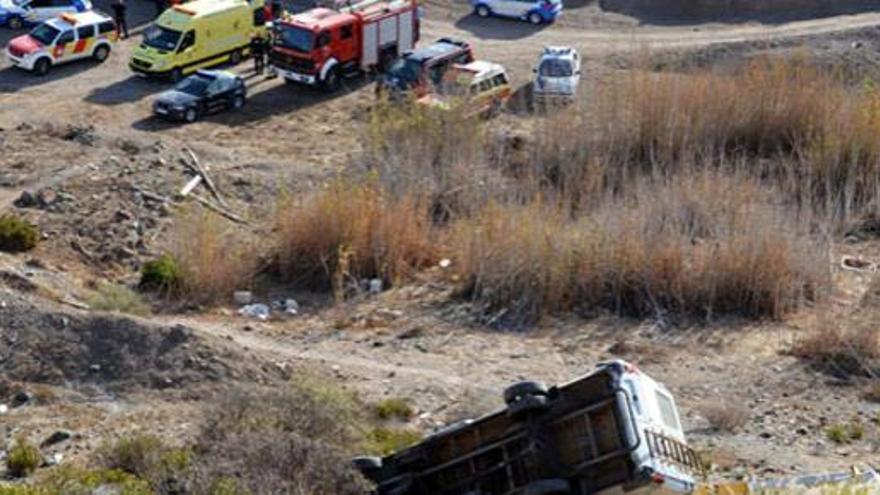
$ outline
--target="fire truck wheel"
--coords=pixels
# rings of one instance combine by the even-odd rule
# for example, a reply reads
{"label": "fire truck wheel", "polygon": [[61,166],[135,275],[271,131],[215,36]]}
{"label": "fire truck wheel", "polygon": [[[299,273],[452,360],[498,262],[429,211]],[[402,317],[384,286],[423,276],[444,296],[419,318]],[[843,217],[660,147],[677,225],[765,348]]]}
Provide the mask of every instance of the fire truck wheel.
{"label": "fire truck wheel", "polygon": [[242,54],[240,50],[236,50],[231,53],[230,58],[229,60],[232,65],[236,65],[240,63],[242,59]]}
{"label": "fire truck wheel", "polygon": [[39,76],[45,76],[49,71],[51,64],[50,58],[44,57],[39,59],[35,62],[34,69],[34,73]]}
{"label": "fire truck wheel", "polygon": [[188,123],[191,123],[196,121],[198,117],[198,113],[196,109],[192,108],[190,108],[185,112],[184,116],[184,120]]}
{"label": "fire truck wheel", "polygon": [[336,69],[329,71],[323,83],[325,91],[332,93],[338,91],[340,88],[340,80],[338,72]]}
{"label": "fire truck wheel", "polygon": [[517,401],[519,399],[528,396],[544,396],[548,395],[548,390],[546,385],[542,382],[530,381],[522,381],[509,386],[504,390],[503,397],[506,404],[510,404]]}
{"label": "fire truck wheel", "polygon": [[569,482],[563,479],[546,479],[530,483],[526,487],[524,491],[524,495],[565,495],[570,494],[571,490]]}
{"label": "fire truck wheel", "polygon": [[528,16],[528,19],[531,24],[536,25],[540,25],[543,21],[543,17],[539,14],[535,12],[534,12]]}
{"label": "fire truck wheel", "polygon": [[94,59],[99,62],[104,62],[108,58],[110,51],[109,47],[103,45],[96,48],[93,54]]}
{"label": "fire truck wheel", "polygon": [[15,17],[11,17],[8,21],[8,25],[10,29],[14,30],[18,30],[22,28],[23,26],[23,22],[21,18],[16,16]]}

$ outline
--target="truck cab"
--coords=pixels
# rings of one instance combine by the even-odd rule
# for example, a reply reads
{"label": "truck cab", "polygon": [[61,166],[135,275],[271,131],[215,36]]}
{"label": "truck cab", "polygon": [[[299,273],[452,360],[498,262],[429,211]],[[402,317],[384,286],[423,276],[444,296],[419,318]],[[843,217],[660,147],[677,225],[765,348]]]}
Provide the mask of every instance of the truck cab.
{"label": "truck cab", "polygon": [[616,360],[600,364],[594,372],[565,384],[549,387],[539,382],[527,381],[511,385],[504,392],[505,408],[476,419],[463,421],[428,437],[418,444],[381,459],[357,458],[354,464],[377,485],[376,495],[601,495],[632,494],[672,495],[690,493],[696,486],[695,476],[703,474],[703,465],[694,450],[687,446],[674,400],[668,389],[627,362]]}
{"label": "truck cab", "polygon": [[381,70],[402,52],[412,49],[418,39],[418,17],[416,4],[410,0],[360,2],[340,10],[318,7],[299,14],[284,17],[274,24],[273,46],[269,59],[271,70],[291,82],[322,87],[330,93],[339,89],[342,78],[356,75],[369,70]]}

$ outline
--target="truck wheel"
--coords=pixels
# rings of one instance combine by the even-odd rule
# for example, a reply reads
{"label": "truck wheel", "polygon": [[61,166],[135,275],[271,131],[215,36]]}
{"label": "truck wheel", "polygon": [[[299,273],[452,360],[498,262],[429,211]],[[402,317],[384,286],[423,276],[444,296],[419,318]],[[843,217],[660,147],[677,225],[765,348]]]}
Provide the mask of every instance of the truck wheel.
{"label": "truck wheel", "polygon": [[544,383],[535,381],[522,381],[509,386],[504,391],[503,396],[505,403],[509,405],[521,398],[528,396],[548,396],[548,391],[547,387]]}
{"label": "truck wheel", "polygon": [[324,90],[329,93],[333,93],[339,90],[341,82],[340,81],[339,75],[337,70],[333,69],[327,75],[323,83]]}
{"label": "truck wheel", "polygon": [[104,62],[108,57],[110,52],[110,48],[105,45],[101,45],[94,50],[93,57],[97,62]]}
{"label": "truck wheel", "polygon": [[240,50],[236,50],[231,53],[229,60],[232,65],[236,65],[240,63],[242,59],[242,54]]}
{"label": "truck wheel", "polygon": [[482,5],[478,5],[475,9],[475,12],[477,16],[485,18],[490,16],[491,14],[491,10],[485,5],[480,4]]}
{"label": "truck wheel", "polygon": [[507,414],[512,417],[517,418],[525,416],[529,414],[545,410],[547,407],[549,400],[546,396],[538,395],[527,395],[516,400],[508,405]]}
{"label": "truck wheel", "polygon": [[233,109],[238,110],[239,110],[244,106],[245,102],[244,98],[241,96],[237,96],[233,98],[232,105],[231,105]]}
{"label": "truck wheel", "polygon": [[187,109],[184,115],[184,119],[187,123],[191,123],[195,122],[198,118],[198,113],[196,109],[194,108],[190,108],[188,109]]}
{"label": "truck wheel", "polygon": [[543,17],[539,14],[535,12],[532,12],[528,17],[529,22],[534,25],[539,25],[543,23]]}
{"label": "truck wheel", "polygon": [[522,495],[565,495],[570,494],[571,490],[569,482],[563,479],[546,479],[530,483],[526,487]]}
{"label": "truck wheel", "polygon": [[45,57],[39,59],[35,62],[34,69],[34,73],[39,76],[45,76],[49,71],[51,64],[51,60]]}
{"label": "truck wheel", "polygon": [[371,472],[377,470],[381,469],[383,465],[382,459],[378,457],[368,456],[360,456],[362,457],[357,457],[352,460],[354,467],[363,473]]}
{"label": "truck wheel", "polygon": [[12,17],[8,20],[8,27],[13,30],[18,30],[22,28],[23,26],[23,22],[21,18],[16,16]]}

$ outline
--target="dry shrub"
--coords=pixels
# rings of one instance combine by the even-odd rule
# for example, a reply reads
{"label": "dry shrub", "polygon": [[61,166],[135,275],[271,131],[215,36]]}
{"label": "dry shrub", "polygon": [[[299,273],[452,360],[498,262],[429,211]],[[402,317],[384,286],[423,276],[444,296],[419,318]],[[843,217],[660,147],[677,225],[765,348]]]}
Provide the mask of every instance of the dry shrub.
{"label": "dry shrub", "polygon": [[699,409],[700,413],[708,422],[711,428],[717,431],[729,433],[735,432],[744,426],[747,422],[749,418],[749,410],[744,407],[734,404],[724,404],[708,403],[703,405]]}
{"label": "dry shrub", "polygon": [[415,193],[393,198],[373,183],[353,184],[338,180],[298,204],[288,200],[281,202],[275,220],[275,227],[278,239],[275,249],[275,259],[283,279],[313,287],[342,289],[343,284],[351,280],[358,281],[365,278],[381,278],[390,286],[407,280],[415,271],[434,261],[435,253],[432,224],[425,205]]}
{"label": "dry shrub", "polygon": [[842,378],[858,377],[876,380],[880,375],[880,329],[875,325],[880,313],[880,277],[875,277],[860,305],[854,312],[843,317],[826,312],[820,313],[815,325],[793,347],[793,354],[812,364],[817,369]]}
{"label": "dry shrub", "polygon": [[635,194],[607,200],[599,210],[573,216],[569,209],[538,201],[523,205],[493,205],[475,217],[457,223],[448,244],[455,247],[457,274],[463,283],[462,293],[481,304],[494,323],[513,324],[528,323],[543,314],[596,306],[635,316],[679,314],[707,317],[730,314],[757,317],[778,317],[812,299],[829,283],[824,243],[810,234],[809,224],[774,204],[772,194],[753,182],[716,174],[680,176],[664,182],[646,181],[635,188]]}
{"label": "dry shrub", "polygon": [[871,86],[847,87],[841,76],[830,70],[818,68],[800,60],[760,59],[748,63],[732,74],[722,74],[709,71],[675,74],[635,70],[609,80],[598,89],[593,110],[596,120],[596,152],[603,161],[620,165],[608,168],[618,177],[631,167],[666,172],[695,161],[723,163],[744,157],[761,157],[766,159],[739,162],[739,166],[784,190],[791,198],[842,218],[877,199],[880,144],[876,137],[880,124],[880,93]]}
{"label": "dry shrub", "polygon": [[187,300],[199,303],[213,303],[228,300],[233,290],[251,287],[253,277],[258,267],[258,253],[254,242],[245,234],[232,227],[228,221],[210,212],[202,210],[188,210],[176,221],[170,248],[171,256],[176,263],[179,279],[180,291]]}
{"label": "dry shrub", "polygon": [[361,407],[350,394],[312,379],[295,383],[285,390],[237,390],[225,395],[209,413],[197,439],[189,494],[216,494],[219,486],[225,486],[230,493],[313,495],[359,495],[367,492],[365,482],[350,463],[350,451],[362,437],[363,417]]}

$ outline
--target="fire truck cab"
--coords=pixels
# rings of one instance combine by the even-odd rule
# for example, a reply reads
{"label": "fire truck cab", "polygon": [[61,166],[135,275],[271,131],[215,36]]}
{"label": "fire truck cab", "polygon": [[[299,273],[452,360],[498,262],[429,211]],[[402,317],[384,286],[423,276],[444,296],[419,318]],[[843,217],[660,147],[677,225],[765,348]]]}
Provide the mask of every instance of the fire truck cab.
{"label": "fire truck cab", "polygon": [[337,10],[320,7],[280,19],[274,25],[273,47],[270,56],[270,69],[288,81],[322,87],[328,91],[337,91],[343,77],[349,77],[371,70],[381,70],[400,54],[413,48],[418,39],[418,10],[414,0],[392,0],[375,2],[363,2],[347,9]]}

